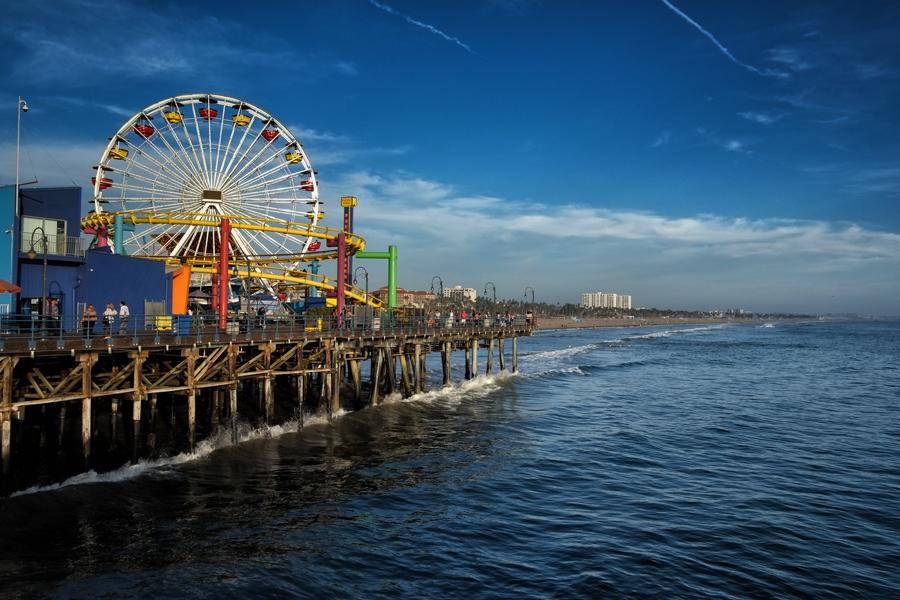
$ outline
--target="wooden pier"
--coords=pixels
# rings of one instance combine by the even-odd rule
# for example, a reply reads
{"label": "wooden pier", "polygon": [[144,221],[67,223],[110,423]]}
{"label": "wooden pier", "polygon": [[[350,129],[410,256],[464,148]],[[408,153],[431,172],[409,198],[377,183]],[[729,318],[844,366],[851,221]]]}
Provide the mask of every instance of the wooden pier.
{"label": "wooden pier", "polygon": [[[186,445],[192,447],[197,441],[198,421],[205,432],[230,421],[235,437],[241,405],[259,407],[259,417],[269,424],[275,423],[276,385],[282,406],[287,393],[301,427],[304,414],[320,414],[331,418],[339,411],[380,404],[393,393],[406,397],[427,391],[426,362],[431,354],[440,353],[443,386],[452,385],[452,355],[455,350],[464,350],[464,377],[473,378],[479,373],[478,347],[486,349],[484,373],[518,368],[518,337],[532,335],[532,324],[439,327],[401,326],[380,330],[339,328],[311,331],[306,328],[259,328],[240,333],[226,333],[214,330],[179,336],[155,333],[98,339],[5,340],[0,355],[0,435],[4,489],[9,489],[11,469],[16,469],[17,445],[30,411],[44,411],[51,405],[59,410],[55,425],[43,417],[38,426],[58,430],[59,439],[75,419],[69,411],[80,412],[80,442],[84,468],[91,467],[98,402],[108,412],[129,414],[135,441],[141,437],[142,425],[150,423],[161,400],[172,406],[173,424],[175,407],[186,412]],[[40,436],[57,434],[41,430]]]}

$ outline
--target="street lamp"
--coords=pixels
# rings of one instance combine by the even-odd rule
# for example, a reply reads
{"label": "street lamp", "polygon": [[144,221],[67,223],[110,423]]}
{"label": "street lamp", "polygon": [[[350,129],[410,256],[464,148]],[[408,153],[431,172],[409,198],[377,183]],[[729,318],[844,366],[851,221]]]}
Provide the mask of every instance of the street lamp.
{"label": "street lamp", "polygon": [[488,287],[489,285],[492,289],[493,295],[493,303],[496,304],[496,288],[494,283],[489,281],[485,284],[484,293],[485,297],[487,294]]}
{"label": "street lamp", "polygon": [[37,226],[31,233],[30,244],[30,248],[27,255],[30,260],[34,260],[37,256],[35,249],[35,234],[39,231],[41,232],[43,256],[42,289],[41,313],[42,317],[46,316],[47,310],[46,301],[47,303],[47,281],[48,259],[48,239],[43,227]]}
{"label": "street lamp", "polygon": [[353,273],[353,280],[352,282],[355,287],[357,284],[357,273],[362,269],[365,279],[365,286],[364,303],[368,304],[369,275],[366,269],[362,266],[357,266]]}
{"label": "street lamp", "polygon": [[443,297],[443,282],[440,276],[436,275],[432,278],[431,283],[431,292],[433,295],[435,290],[434,286],[434,282],[436,278],[437,279],[439,283],[439,289],[440,291],[439,296]]}
{"label": "street lamp", "polygon": [[19,95],[17,102],[17,127],[16,150],[16,163],[15,186],[15,212],[17,218],[20,212],[19,201],[19,172],[20,140],[21,114],[29,110],[26,100]]}
{"label": "street lamp", "polygon": [[[531,290],[531,304],[534,305],[534,289],[530,286],[526,286],[524,292],[524,297],[527,301],[528,295],[528,291]],[[534,316],[532,313],[531,321],[527,323],[530,327],[534,321]],[[526,307],[526,313],[527,311],[527,305]]]}

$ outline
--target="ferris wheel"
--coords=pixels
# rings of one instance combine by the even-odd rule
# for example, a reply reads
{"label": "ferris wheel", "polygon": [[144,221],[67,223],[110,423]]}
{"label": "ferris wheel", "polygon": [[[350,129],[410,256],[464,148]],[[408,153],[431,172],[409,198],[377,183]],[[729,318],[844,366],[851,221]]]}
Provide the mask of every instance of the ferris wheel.
{"label": "ferris wheel", "polygon": [[164,99],[136,113],[113,135],[100,158],[93,177],[95,213],[159,215],[113,233],[121,238],[121,247],[128,255],[171,258],[186,262],[208,260],[218,255],[221,233],[218,224],[224,216],[262,224],[258,227],[238,228],[231,232],[229,250],[235,261],[265,256],[302,257],[306,252],[318,250],[320,243],[315,236],[278,234],[264,224],[276,222],[295,231],[313,231],[322,216],[316,175],[301,143],[283,123],[259,107],[239,99],[213,94],[190,94]]}

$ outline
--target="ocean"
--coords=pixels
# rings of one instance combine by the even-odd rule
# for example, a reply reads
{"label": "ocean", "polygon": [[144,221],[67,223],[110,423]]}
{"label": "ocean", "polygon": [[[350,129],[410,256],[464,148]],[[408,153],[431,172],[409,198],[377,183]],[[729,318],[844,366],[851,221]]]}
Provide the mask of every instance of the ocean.
{"label": "ocean", "polygon": [[[265,429],[242,428],[239,445],[224,431],[199,445],[195,454],[177,454],[103,473],[90,473],[0,500],[0,596],[13,597],[565,598],[647,597],[652,598],[900,598],[900,322],[780,322],[741,325],[677,325],[643,328],[542,331],[520,343],[520,374],[482,377],[444,389],[342,415],[332,423],[309,417],[299,433],[296,421]],[[438,388],[441,364],[435,355],[428,365],[433,387]]]}

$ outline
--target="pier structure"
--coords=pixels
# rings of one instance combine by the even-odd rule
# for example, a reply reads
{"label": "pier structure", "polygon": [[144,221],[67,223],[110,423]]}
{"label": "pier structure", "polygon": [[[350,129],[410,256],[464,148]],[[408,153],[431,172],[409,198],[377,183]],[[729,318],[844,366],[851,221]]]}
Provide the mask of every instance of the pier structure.
{"label": "pier structure", "polygon": [[[241,330],[235,327],[223,332],[214,322],[186,333],[137,330],[126,335],[97,340],[69,337],[57,339],[27,339],[23,336],[6,336],[0,355],[0,437],[4,478],[7,482],[18,461],[30,462],[20,441],[26,437],[79,439],[84,469],[93,467],[92,455],[97,452],[95,432],[108,426],[102,419],[131,421],[132,460],[143,458],[145,450],[154,448],[156,437],[166,437],[182,448],[192,448],[199,440],[199,431],[213,433],[217,427],[231,423],[232,436],[237,436],[237,422],[246,418],[269,425],[295,419],[302,428],[305,416],[318,415],[332,419],[337,413],[381,404],[393,395],[409,397],[429,390],[426,369],[429,358],[439,354],[442,386],[452,385],[453,351],[463,350],[465,379],[478,376],[478,349],[485,349],[484,374],[518,369],[518,338],[532,333],[532,325],[524,322],[449,326],[423,320],[393,324],[316,322],[314,328],[300,324],[256,323]],[[163,405],[171,419],[172,431],[165,431],[167,422],[158,415]],[[175,429],[176,413],[181,427]]]}

